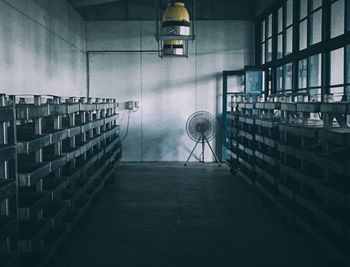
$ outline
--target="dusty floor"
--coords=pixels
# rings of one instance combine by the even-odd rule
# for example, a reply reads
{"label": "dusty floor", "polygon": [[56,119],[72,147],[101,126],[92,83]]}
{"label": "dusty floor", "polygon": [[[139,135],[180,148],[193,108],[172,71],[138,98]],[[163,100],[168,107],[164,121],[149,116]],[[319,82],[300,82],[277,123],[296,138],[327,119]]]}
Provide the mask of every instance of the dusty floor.
{"label": "dusty floor", "polygon": [[293,266],[297,267],[330,266],[323,261],[322,253],[312,239],[301,232],[291,229],[281,218],[273,207],[262,205],[260,195],[240,178],[231,175],[228,168],[209,165],[191,164],[186,168],[180,163],[129,163],[121,166],[113,184],[105,188],[97,201],[63,247],[52,266],[59,267],[78,267],[171,266],[177,267],[188,266],[255,266],[280,267]]}

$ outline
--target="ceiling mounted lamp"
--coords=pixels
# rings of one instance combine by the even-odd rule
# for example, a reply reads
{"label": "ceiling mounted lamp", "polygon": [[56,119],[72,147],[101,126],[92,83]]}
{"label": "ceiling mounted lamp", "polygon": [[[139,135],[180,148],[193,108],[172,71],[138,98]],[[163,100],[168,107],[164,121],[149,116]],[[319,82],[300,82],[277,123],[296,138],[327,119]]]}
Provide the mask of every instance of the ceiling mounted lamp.
{"label": "ceiling mounted lamp", "polygon": [[162,54],[163,58],[165,56],[185,56],[184,41],[180,40],[166,40],[163,43]]}
{"label": "ceiling mounted lamp", "polygon": [[[157,19],[156,24],[156,38],[158,42],[158,49],[160,58],[167,57],[188,57],[188,43],[190,40],[194,41],[194,15],[190,16],[190,13],[187,8],[184,1],[175,0],[169,2],[162,16],[162,20],[160,22],[159,17],[161,8],[160,4],[161,0],[156,0]],[[189,6],[193,8],[189,9],[194,13],[194,0],[190,0],[192,1],[187,1]],[[192,21],[190,18],[192,17]]]}
{"label": "ceiling mounted lamp", "polygon": [[163,15],[161,28],[160,35],[165,36],[175,36],[173,37],[182,36],[190,36],[190,27],[191,29],[190,20],[190,16],[183,2],[173,2],[169,3]]}

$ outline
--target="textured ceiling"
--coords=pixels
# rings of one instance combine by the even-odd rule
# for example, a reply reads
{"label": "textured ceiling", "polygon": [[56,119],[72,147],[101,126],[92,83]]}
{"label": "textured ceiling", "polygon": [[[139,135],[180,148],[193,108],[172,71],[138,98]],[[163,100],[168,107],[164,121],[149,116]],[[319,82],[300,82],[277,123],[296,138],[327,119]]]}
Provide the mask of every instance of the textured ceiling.
{"label": "textured ceiling", "polygon": [[[120,0],[120,1],[108,3],[91,5],[79,7],[75,8],[85,20],[154,20],[155,16],[155,0]],[[254,0],[196,0],[196,19],[201,20],[214,20],[237,19],[254,19]],[[77,0],[68,0],[69,2],[73,2]],[[83,2],[85,0],[79,0],[77,1]],[[167,1],[161,0],[165,3]]]}

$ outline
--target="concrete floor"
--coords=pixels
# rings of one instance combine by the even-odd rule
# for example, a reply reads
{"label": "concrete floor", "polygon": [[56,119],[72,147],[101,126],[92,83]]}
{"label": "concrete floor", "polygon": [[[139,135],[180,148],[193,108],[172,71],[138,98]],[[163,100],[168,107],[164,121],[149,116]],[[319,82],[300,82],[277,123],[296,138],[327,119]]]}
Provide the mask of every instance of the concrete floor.
{"label": "concrete floor", "polygon": [[104,190],[83,221],[61,250],[52,266],[59,267],[75,267],[158,266],[202,266],[264,266],[271,267],[302,266],[313,267],[329,266],[322,257],[323,253],[310,237],[301,232],[291,229],[281,218],[273,207],[262,205],[260,195],[240,178],[231,175],[228,168],[209,165],[191,164],[184,168],[181,163],[131,163],[122,165],[119,170],[115,182]]}

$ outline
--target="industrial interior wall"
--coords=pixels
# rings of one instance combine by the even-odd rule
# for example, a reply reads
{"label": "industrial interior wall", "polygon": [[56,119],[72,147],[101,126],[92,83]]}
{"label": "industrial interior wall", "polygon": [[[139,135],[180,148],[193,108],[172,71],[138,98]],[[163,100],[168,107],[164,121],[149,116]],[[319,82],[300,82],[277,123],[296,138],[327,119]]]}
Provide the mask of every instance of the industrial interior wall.
{"label": "industrial interior wall", "polygon": [[[130,114],[130,127],[128,135],[123,144],[123,161],[185,161],[195,143],[187,136],[185,128],[186,121],[193,112],[203,110],[211,112],[220,120],[222,107],[222,70],[238,70],[253,63],[254,57],[254,27],[252,21],[196,21],[196,39],[190,46],[190,53],[189,58],[171,58],[159,59],[157,51],[157,44],[154,36],[155,32],[155,21],[92,21],[87,23],[87,48],[90,52],[89,56],[90,96],[101,95],[105,97],[115,97],[121,102],[131,100],[139,100],[141,106],[139,110]],[[121,112],[121,134],[125,133],[126,129],[128,116],[127,112]],[[219,155],[221,154],[221,134],[218,130],[218,138],[211,143]],[[206,160],[212,161],[213,157],[206,146]],[[195,155],[200,155],[200,148]]]}
{"label": "industrial interior wall", "polygon": [[275,0],[255,0],[254,5],[255,5],[255,9],[254,13],[255,17],[258,17],[260,15],[267,9],[277,1]]}
{"label": "industrial interior wall", "polygon": [[85,22],[67,2],[62,0],[0,0],[0,92],[10,94],[49,94],[65,96],[81,96],[86,94],[86,61]]}

